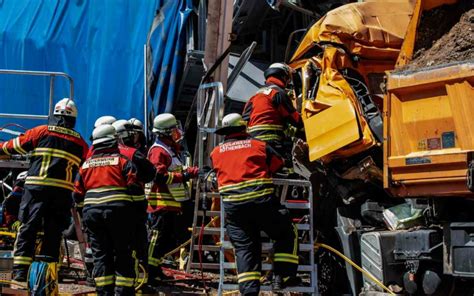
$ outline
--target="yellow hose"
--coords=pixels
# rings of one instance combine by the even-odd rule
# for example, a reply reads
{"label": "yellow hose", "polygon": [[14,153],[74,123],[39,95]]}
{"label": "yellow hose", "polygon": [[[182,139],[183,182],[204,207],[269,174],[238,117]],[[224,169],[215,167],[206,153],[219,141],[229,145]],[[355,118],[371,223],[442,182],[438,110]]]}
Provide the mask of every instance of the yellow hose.
{"label": "yellow hose", "polygon": [[337,255],[343,259],[363,274],[367,277],[371,279],[373,282],[386,291],[391,295],[396,295],[395,293],[388,288],[382,283],[378,280],[370,273],[359,266],[350,259],[340,252],[332,247],[328,245],[321,243],[315,243],[315,249],[317,249],[321,247],[330,251]]}
{"label": "yellow hose", "polygon": [[[378,280],[371,274],[370,273],[359,266],[350,259],[340,252],[334,248],[328,245],[321,243],[315,243],[315,249],[317,249],[320,247],[329,250],[343,259],[356,269],[369,278],[376,284],[387,292],[391,295],[396,295],[396,294]],[[228,295],[239,292],[236,290],[234,291],[229,291],[222,294],[224,295]]]}
{"label": "yellow hose", "polygon": [[[162,256],[162,258],[168,257],[169,256],[175,253],[181,249],[182,248],[186,246],[191,243],[192,238],[198,236],[198,234],[196,234],[193,236],[185,242],[181,244],[181,245],[169,252]],[[220,217],[213,217],[209,223],[205,225],[205,229],[207,227],[217,219]]]}
{"label": "yellow hose", "polygon": [[26,289],[29,288],[25,285],[21,284],[17,282],[6,280],[0,280],[0,283],[8,284],[13,285],[15,285],[22,288]]}
{"label": "yellow hose", "polygon": [[0,236],[2,235],[9,236],[13,238],[17,237],[16,236],[16,233],[12,232],[2,231],[0,231]]}
{"label": "yellow hose", "polygon": [[146,271],[146,270],[143,265],[139,264],[138,267],[143,271],[144,275],[144,276],[141,280],[141,281],[137,287],[135,287],[135,291],[141,290],[140,289],[145,283],[147,279],[148,275]]}

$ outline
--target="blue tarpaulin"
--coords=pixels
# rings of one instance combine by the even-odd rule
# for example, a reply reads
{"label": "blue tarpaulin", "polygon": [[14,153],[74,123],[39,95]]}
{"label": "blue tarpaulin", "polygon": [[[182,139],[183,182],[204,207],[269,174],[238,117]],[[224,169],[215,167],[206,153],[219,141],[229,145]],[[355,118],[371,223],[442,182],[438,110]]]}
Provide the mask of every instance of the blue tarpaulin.
{"label": "blue tarpaulin", "polygon": [[[167,88],[157,88],[155,92],[155,104],[160,104],[158,100],[172,100],[175,90],[175,78],[173,74],[182,67],[182,60],[178,54],[183,46],[180,33],[189,14],[187,9],[190,4],[185,0],[149,0],[145,1],[129,0],[71,0],[67,1],[45,0],[0,0],[0,68],[5,69],[38,70],[65,72],[73,77],[75,85],[75,98],[79,111],[77,130],[87,138],[91,133],[95,119],[103,115],[113,115],[119,118],[137,117],[143,121],[144,65],[144,47],[157,10],[162,19],[155,31],[161,34],[151,34],[150,44],[153,49],[153,70],[157,71],[157,80]],[[47,114],[49,87],[49,80],[41,77],[24,77],[0,75],[0,113],[22,113]],[[68,96],[68,85],[65,80],[57,78],[55,88],[55,101]],[[11,119],[0,119],[0,126],[9,122],[21,123],[29,128],[43,122]]]}
{"label": "blue tarpaulin", "polygon": [[[151,29],[148,41],[152,59],[149,66],[151,71],[148,75],[150,89],[149,94],[153,100],[153,106],[156,114],[164,112],[171,112],[172,110],[178,83],[177,82],[182,72],[187,39],[191,30],[186,30],[187,26],[191,24],[188,19],[192,10],[192,0],[181,0],[179,1],[164,1],[158,13],[155,18]],[[176,32],[174,35],[168,32]]]}

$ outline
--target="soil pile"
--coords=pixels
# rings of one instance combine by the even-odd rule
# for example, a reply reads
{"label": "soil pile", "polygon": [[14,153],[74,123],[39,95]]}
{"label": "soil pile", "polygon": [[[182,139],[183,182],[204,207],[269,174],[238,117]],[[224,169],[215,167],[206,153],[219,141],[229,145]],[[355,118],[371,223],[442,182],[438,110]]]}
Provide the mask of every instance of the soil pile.
{"label": "soil pile", "polygon": [[459,5],[443,6],[423,13],[418,29],[413,60],[403,70],[414,70],[425,67],[470,60],[474,60],[474,5],[471,4],[467,5]]}

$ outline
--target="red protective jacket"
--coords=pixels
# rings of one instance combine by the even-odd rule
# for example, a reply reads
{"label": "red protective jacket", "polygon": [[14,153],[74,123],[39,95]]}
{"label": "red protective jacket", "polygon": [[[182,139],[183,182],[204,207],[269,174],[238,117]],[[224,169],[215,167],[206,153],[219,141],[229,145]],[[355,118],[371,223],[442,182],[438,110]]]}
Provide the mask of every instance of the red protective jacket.
{"label": "red protective jacket", "polygon": [[264,141],[281,141],[284,136],[283,132],[287,123],[299,128],[303,127],[302,119],[283,89],[285,83],[274,77],[269,77],[266,81],[266,85],[257,92],[246,104],[242,115],[244,120],[246,120],[249,134],[254,137]]}
{"label": "red protective jacket", "polygon": [[181,201],[186,198],[183,185],[184,180],[183,173],[183,163],[179,157],[179,152],[180,148],[177,144],[165,139],[161,139],[156,142],[150,149],[148,153],[148,159],[154,166],[156,168],[157,176],[151,185],[150,191],[147,195],[148,205],[148,212],[154,212],[162,210],[175,211],[181,211]]}
{"label": "red protective jacket", "polygon": [[219,191],[224,203],[228,205],[231,204],[241,204],[254,201],[257,199],[266,199],[271,198],[274,192],[274,187],[272,183],[272,175],[282,167],[284,162],[266,142],[251,138],[246,134],[229,135],[226,140],[211,152],[211,158],[213,166],[216,172]]}
{"label": "red protective jacket", "polygon": [[74,195],[74,199],[78,207],[85,206],[83,207],[103,205],[122,205],[133,201],[133,193],[137,186],[137,170],[131,160],[120,154],[118,148],[107,148],[109,149],[94,150],[93,155],[84,162],[76,178]]}
{"label": "red protective jacket", "polygon": [[134,194],[134,201],[146,201],[144,193],[144,188],[145,184],[150,182],[154,179],[156,174],[156,170],[152,163],[137,149],[133,147],[129,147],[122,144],[119,144],[118,146],[120,154],[131,160],[136,167],[137,171],[137,182],[141,185]]}
{"label": "red protective jacket", "polygon": [[79,133],[71,129],[52,125],[42,125],[29,130],[23,135],[3,143],[0,155],[4,154],[8,155],[13,154],[26,154],[31,151],[30,166],[25,183],[25,187],[33,189],[39,189],[44,186],[58,187],[68,189],[72,191],[74,188],[74,178],[81,164],[86,157],[88,146]]}

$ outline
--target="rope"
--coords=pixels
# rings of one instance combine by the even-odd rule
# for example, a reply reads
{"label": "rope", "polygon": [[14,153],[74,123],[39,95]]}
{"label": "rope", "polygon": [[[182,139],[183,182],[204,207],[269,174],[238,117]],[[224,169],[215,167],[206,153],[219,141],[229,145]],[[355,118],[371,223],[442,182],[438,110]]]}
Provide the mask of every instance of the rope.
{"label": "rope", "polygon": [[391,295],[396,295],[395,293],[388,288],[370,273],[359,266],[350,259],[340,252],[334,248],[328,245],[321,243],[315,243],[314,249],[319,249],[317,248],[321,247],[330,251],[337,255],[343,259],[348,263],[367,277],[371,279],[375,284],[382,288],[386,291]]}

